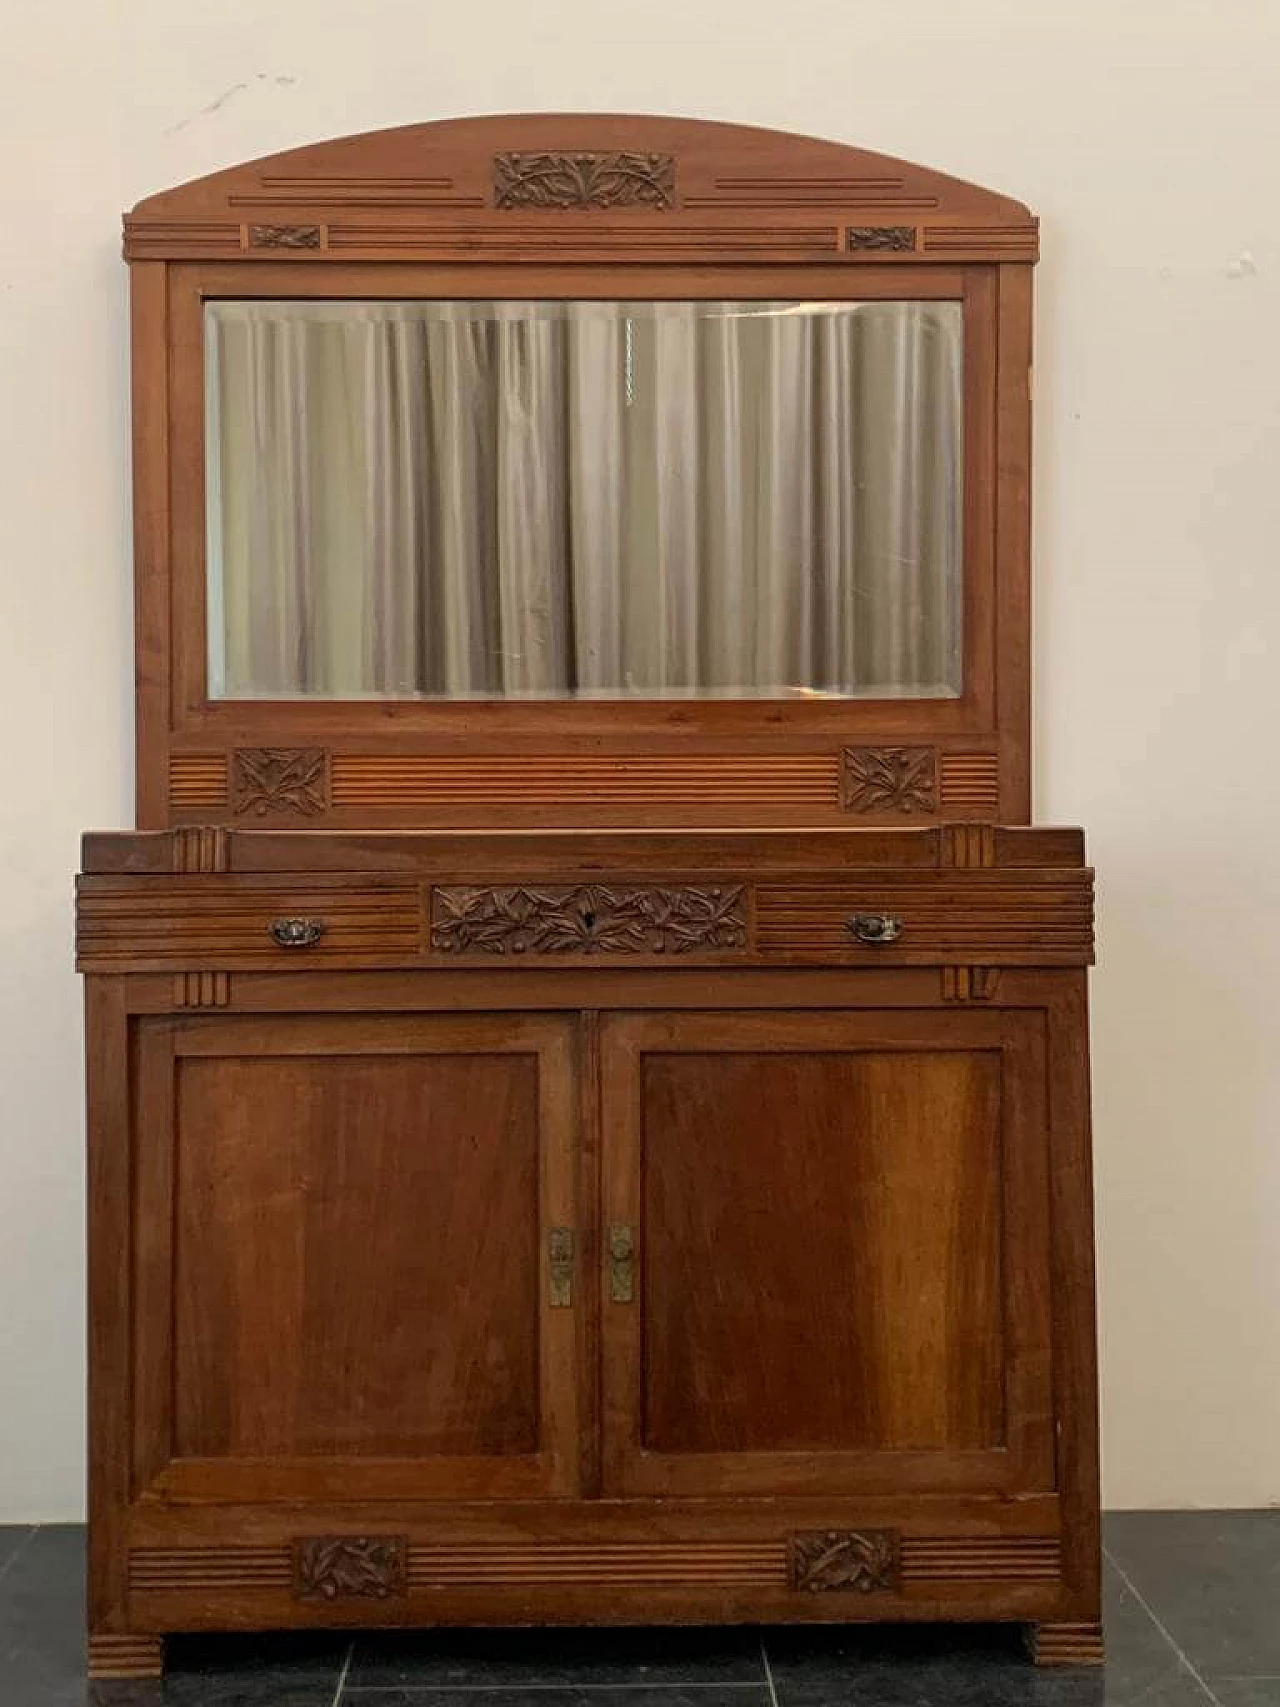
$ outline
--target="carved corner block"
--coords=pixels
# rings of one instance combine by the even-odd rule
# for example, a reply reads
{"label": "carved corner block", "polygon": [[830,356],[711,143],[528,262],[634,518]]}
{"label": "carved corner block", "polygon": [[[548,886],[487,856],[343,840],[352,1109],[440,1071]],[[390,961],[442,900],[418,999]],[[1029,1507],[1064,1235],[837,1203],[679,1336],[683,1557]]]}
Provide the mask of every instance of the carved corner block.
{"label": "carved corner block", "polygon": [[995,826],[989,823],[944,824],[940,830],[939,855],[939,867],[958,869],[993,869],[996,864]]}
{"label": "carved corner block", "polygon": [[406,1594],[408,1541],[406,1536],[324,1536],[299,1538],[294,1544],[294,1593],[300,1600],[385,1599]]}
{"label": "carved corner block", "polygon": [[900,1581],[900,1538],[896,1530],[835,1531],[793,1533],[790,1544],[790,1579],[793,1590],[808,1592],[849,1592],[863,1594],[896,1591]]}
{"label": "carved corner block", "polygon": [[859,813],[884,812],[933,814],[936,810],[937,790],[937,762],[935,749],[931,747],[858,747],[843,749],[841,755],[839,792],[840,804],[844,810]]}
{"label": "carved corner block", "polygon": [[998,991],[1000,979],[1000,969],[995,967],[971,966],[944,966],[941,973],[941,993],[943,1001],[991,1001]]}
{"label": "carved corner block", "polygon": [[176,873],[211,874],[226,872],[229,868],[229,842],[227,829],[220,827],[191,826],[176,829],[170,832],[171,868]]}
{"label": "carved corner block", "polygon": [[675,160],[670,154],[637,152],[551,151],[501,153],[494,157],[494,202],[497,209],[570,209],[642,207],[663,212],[673,206],[675,194]]}
{"label": "carved corner block", "polygon": [[230,999],[230,974],[224,971],[188,971],[175,974],[173,1002],[176,1007],[202,1008],[228,1006]]}
{"label": "carved corner block", "polygon": [[231,809],[234,814],[261,817],[279,812],[316,817],[328,808],[330,796],[328,751],[320,748],[301,749],[236,749],[232,754],[231,777]]}

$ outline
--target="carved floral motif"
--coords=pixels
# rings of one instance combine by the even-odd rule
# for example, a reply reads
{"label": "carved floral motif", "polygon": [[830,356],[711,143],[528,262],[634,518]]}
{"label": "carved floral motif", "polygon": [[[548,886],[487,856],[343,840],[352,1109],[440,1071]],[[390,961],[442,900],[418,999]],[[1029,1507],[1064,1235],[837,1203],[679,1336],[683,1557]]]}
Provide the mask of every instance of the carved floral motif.
{"label": "carved floral motif", "polygon": [[914,250],[916,245],[916,228],[912,226],[872,226],[868,227],[849,227],[846,234],[847,248],[851,251],[880,251],[909,252]]}
{"label": "carved floral motif", "polygon": [[671,155],[633,152],[573,152],[505,153],[494,156],[495,206],[500,209],[533,208],[598,208],[642,206],[665,211],[674,203],[675,163]]}
{"label": "carved floral motif", "polygon": [[321,248],[321,229],[319,225],[254,225],[249,227],[249,246],[255,248],[316,249]]}
{"label": "carved floral motif", "polygon": [[897,1532],[891,1530],[798,1532],[791,1539],[791,1578],[794,1589],[812,1592],[837,1591],[867,1593],[892,1590],[897,1584],[899,1547]]}
{"label": "carved floral motif", "polygon": [[936,756],[933,747],[901,747],[897,748],[845,748],[841,758],[840,799],[842,808],[856,812],[895,811],[908,815],[915,811],[929,813],[935,812],[936,790]]}
{"label": "carved floral motif", "polygon": [[582,885],[569,887],[435,887],[432,897],[432,947],[447,953],[653,954],[743,948],[747,941],[745,895],[743,886],[614,887]]}
{"label": "carved floral motif", "polygon": [[261,816],[274,812],[292,812],[310,816],[322,812],[326,804],[327,755],[325,749],[238,749],[233,753],[232,776],[232,811],[238,814],[246,813]]}
{"label": "carved floral motif", "polygon": [[300,1538],[295,1547],[295,1592],[300,1599],[385,1598],[406,1592],[407,1538],[400,1536],[340,1536]]}

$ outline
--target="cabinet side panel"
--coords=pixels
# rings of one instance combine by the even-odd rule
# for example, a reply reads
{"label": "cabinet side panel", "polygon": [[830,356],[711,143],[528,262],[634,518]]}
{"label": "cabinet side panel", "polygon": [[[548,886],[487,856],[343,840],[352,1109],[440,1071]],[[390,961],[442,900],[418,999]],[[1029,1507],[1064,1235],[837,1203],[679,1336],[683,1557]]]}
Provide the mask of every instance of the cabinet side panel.
{"label": "cabinet side panel", "polygon": [[129,1493],[131,1264],[129,1068],[130,1052],[124,977],[98,976],[86,981],[88,1292],[88,1608],[91,1627],[97,1631],[122,1630],[125,1599],[125,1512]]}
{"label": "cabinet side panel", "polygon": [[1101,1558],[1092,1142],[1091,1137],[1087,984],[1083,974],[1059,981],[1050,1017],[1049,1050],[1052,1108],[1051,1138],[1052,1148],[1051,1197],[1054,1232],[1054,1378],[1058,1418],[1059,1475],[1064,1507],[1064,1576],[1081,1619],[1095,1620],[1100,1616]]}

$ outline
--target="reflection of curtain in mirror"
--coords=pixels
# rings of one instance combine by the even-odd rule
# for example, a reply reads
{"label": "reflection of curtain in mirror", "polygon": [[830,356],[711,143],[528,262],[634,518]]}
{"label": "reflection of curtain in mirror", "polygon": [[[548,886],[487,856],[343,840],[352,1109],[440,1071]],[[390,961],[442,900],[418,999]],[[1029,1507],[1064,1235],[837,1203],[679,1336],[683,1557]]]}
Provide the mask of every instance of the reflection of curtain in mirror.
{"label": "reflection of curtain in mirror", "polygon": [[853,692],[953,693],[959,685],[961,336],[958,304],[280,303],[213,303],[208,318],[211,691],[227,695],[478,695]]}

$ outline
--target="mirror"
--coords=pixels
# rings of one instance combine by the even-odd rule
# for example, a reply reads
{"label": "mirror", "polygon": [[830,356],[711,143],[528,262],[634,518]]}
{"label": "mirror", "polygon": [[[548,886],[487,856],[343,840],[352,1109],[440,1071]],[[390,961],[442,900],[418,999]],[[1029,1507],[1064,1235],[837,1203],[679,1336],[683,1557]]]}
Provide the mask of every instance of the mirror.
{"label": "mirror", "polygon": [[956,697],[961,689],[963,326],[959,301],[730,302],[222,300],[205,303],[208,680],[212,699],[393,698]]}

